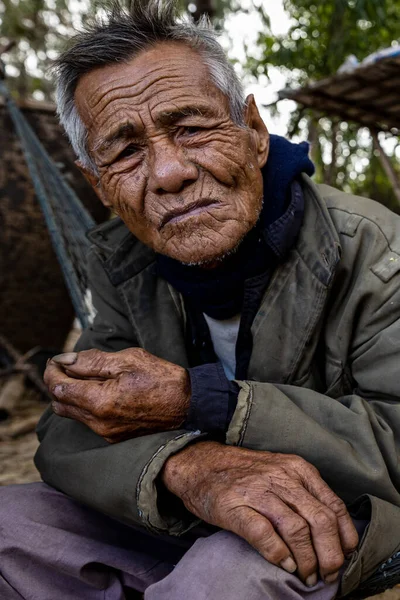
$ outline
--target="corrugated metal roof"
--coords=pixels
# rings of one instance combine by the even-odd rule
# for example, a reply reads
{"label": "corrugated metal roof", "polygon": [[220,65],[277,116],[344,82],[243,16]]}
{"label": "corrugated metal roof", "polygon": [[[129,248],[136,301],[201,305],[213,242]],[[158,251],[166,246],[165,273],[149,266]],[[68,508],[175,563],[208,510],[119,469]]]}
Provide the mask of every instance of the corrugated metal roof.
{"label": "corrugated metal roof", "polygon": [[279,99],[290,99],[324,114],[335,116],[347,121],[354,121],[362,125],[398,134],[400,129],[400,50],[391,55],[380,57],[378,53],[375,60],[371,57],[351,70],[338,73],[331,77],[294,90],[284,89],[279,92]]}

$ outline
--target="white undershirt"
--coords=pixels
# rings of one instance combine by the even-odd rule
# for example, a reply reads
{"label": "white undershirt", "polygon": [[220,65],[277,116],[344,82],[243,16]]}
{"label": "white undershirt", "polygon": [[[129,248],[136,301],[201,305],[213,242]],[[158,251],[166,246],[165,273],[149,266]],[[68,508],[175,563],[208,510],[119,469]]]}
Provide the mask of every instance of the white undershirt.
{"label": "white undershirt", "polygon": [[240,313],[229,319],[221,320],[214,319],[203,313],[208,326],[215,353],[222,364],[226,377],[230,380],[235,379],[236,361],[235,351],[241,317]]}

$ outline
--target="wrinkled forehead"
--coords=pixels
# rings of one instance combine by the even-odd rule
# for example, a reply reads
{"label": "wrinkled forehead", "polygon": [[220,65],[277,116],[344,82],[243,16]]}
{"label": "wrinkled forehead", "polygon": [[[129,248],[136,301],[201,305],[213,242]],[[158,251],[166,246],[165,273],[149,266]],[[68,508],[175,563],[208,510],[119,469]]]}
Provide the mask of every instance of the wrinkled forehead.
{"label": "wrinkled forehead", "polygon": [[75,99],[79,114],[89,130],[99,127],[112,116],[129,111],[148,112],[154,119],[158,112],[166,112],[180,106],[198,102],[219,106],[225,112],[229,112],[228,100],[212,82],[209,71],[200,54],[186,45],[175,42],[163,42],[143,51],[138,55],[123,63],[108,65],[94,70],[86,74],[79,80],[75,94]]}

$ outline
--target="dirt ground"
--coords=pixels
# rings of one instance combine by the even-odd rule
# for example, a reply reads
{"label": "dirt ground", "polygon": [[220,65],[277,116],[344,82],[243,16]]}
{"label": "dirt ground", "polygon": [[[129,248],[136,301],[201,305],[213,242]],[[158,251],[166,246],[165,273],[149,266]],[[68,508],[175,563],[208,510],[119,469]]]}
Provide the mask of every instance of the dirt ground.
{"label": "dirt ground", "polygon": [[[11,418],[0,423],[0,486],[12,484],[39,481],[40,477],[33,463],[33,456],[38,445],[33,428],[35,423],[44,409],[45,404],[39,400],[38,394],[32,390],[27,390],[17,409]],[[373,600],[400,600],[400,585],[394,589],[387,591],[383,594],[373,597]],[[24,428],[29,430],[23,433]]]}
{"label": "dirt ground", "polygon": [[[12,417],[4,421],[0,422],[0,485],[6,485],[16,483],[23,483],[39,481],[40,477],[33,463],[33,456],[38,445],[34,429],[34,424],[39,418],[45,407],[45,404],[39,400],[38,394],[33,390],[27,390],[25,395],[21,399],[20,404]],[[17,434],[22,427],[29,429],[26,433]]]}

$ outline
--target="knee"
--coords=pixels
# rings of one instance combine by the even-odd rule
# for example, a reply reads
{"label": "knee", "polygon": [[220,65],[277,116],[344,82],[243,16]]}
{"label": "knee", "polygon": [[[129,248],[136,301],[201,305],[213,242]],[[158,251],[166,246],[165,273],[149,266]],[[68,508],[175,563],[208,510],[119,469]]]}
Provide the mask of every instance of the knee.
{"label": "knee", "polygon": [[4,519],[8,520],[13,518],[18,512],[18,507],[20,503],[24,501],[24,496],[20,489],[26,487],[23,485],[7,485],[9,486],[0,487],[0,519],[2,523]]}
{"label": "knee", "polygon": [[[51,488],[42,483],[37,483],[12,485],[0,487],[0,525],[3,531],[9,528],[15,528],[24,521],[31,518],[37,519],[38,507],[43,502],[38,502],[38,498],[44,498]],[[45,511],[39,511],[44,513]]]}
{"label": "knee", "polygon": [[196,550],[201,554],[205,553],[209,558],[208,564],[223,576],[226,571],[227,577],[232,571],[232,569],[236,569],[238,573],[247,574],[249,567],[253,572],[256,565],[262,568],[266,565],[265,559],[251,546],[243,539],[235,534],[227,531],[220,531],[206,538],[202,538],[196,541],[195,546]]}

